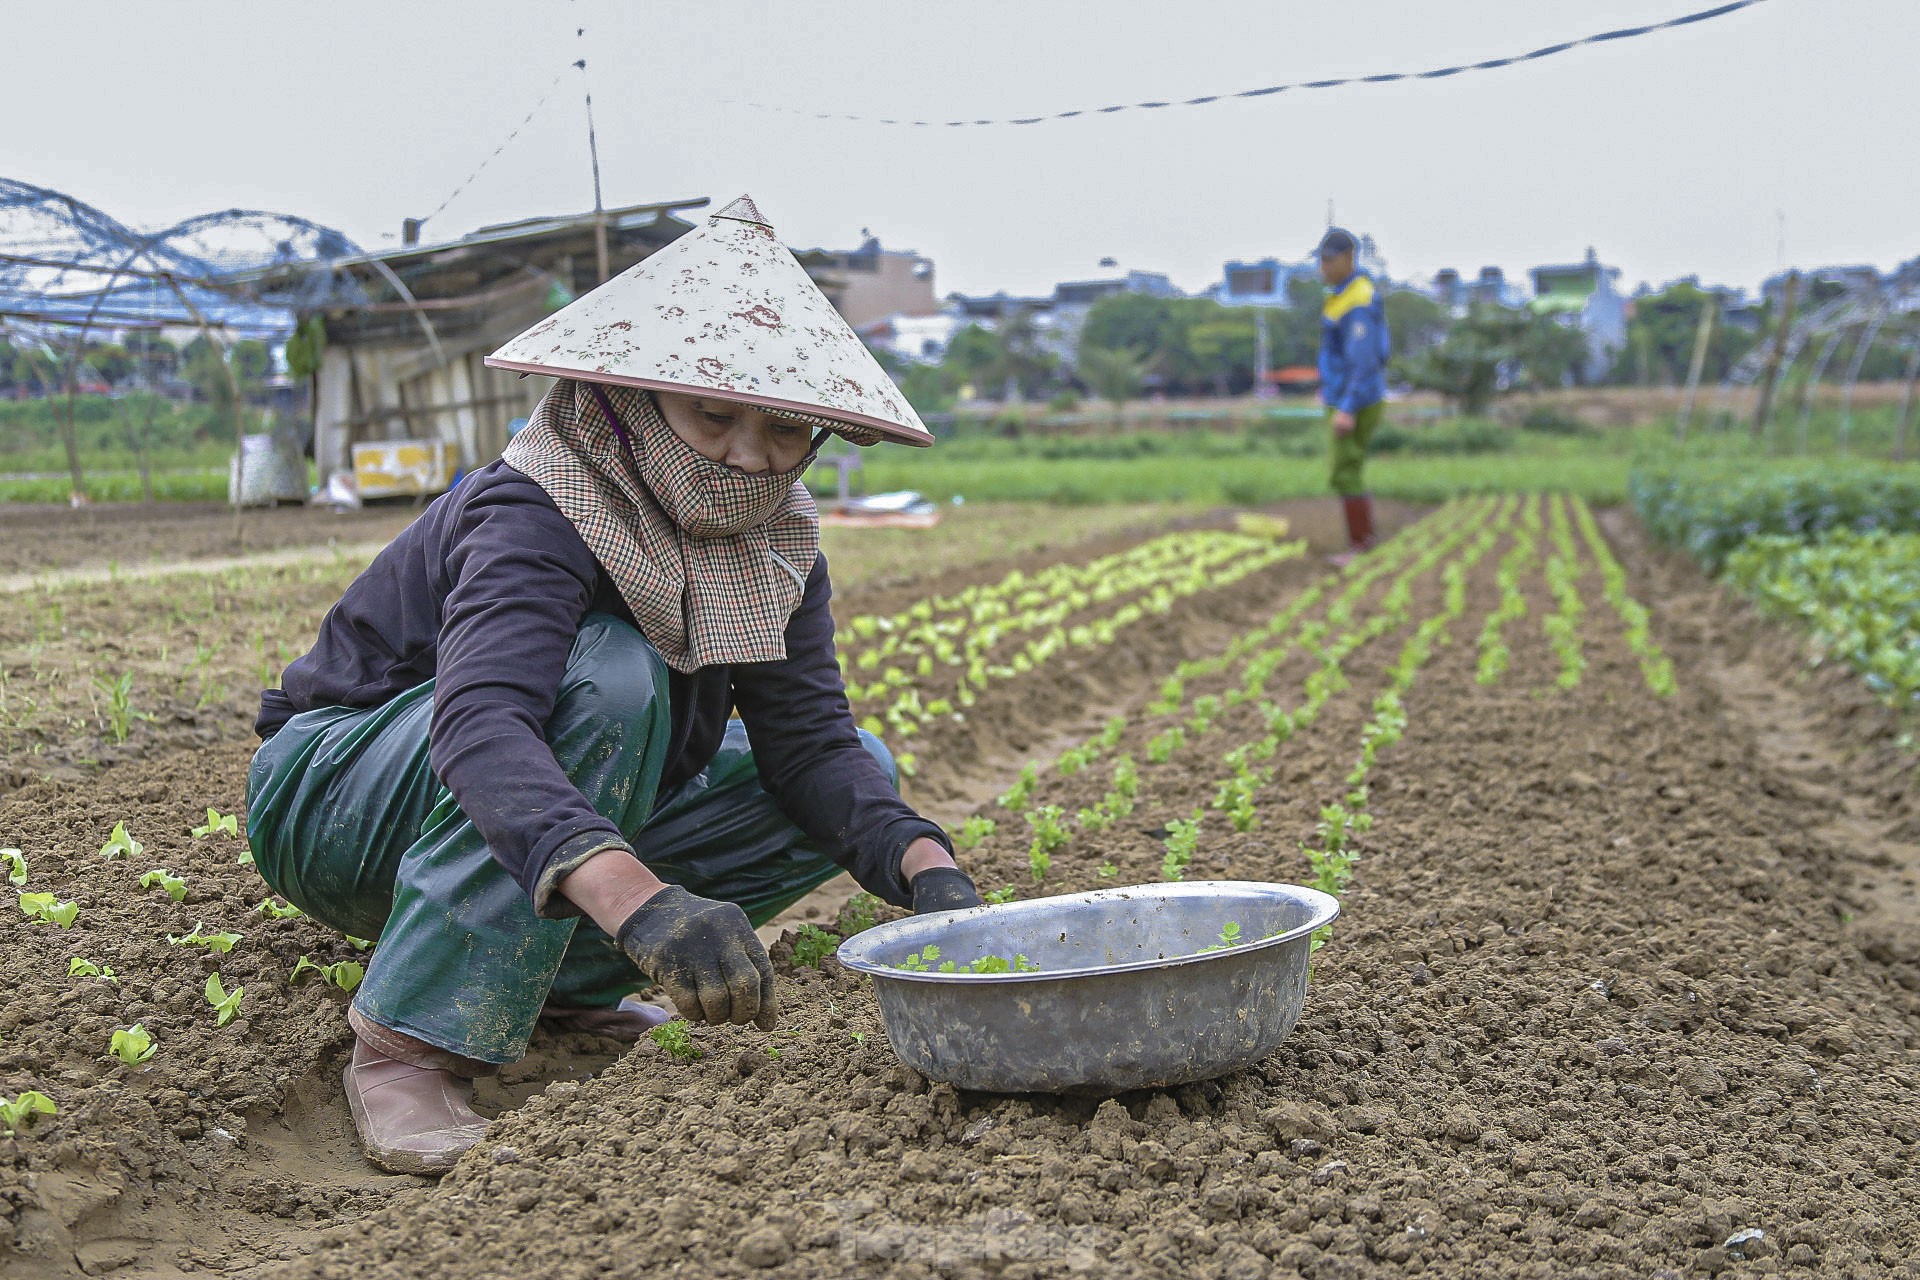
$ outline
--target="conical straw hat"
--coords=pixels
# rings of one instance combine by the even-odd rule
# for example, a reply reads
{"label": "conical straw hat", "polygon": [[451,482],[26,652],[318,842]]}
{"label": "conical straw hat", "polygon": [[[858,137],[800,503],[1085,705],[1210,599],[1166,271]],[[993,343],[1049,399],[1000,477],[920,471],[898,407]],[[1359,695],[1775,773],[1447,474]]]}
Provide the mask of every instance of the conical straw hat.
{"label": "conical straw hat", "polygon": [[824,419],[860,444],[880,438],[926,447],[934,439],[907,400],[766,222],[751,199],[743,195],[687,234],[533,326],[485,358],[489,366],[526,373],[713,396],[803,418]]}

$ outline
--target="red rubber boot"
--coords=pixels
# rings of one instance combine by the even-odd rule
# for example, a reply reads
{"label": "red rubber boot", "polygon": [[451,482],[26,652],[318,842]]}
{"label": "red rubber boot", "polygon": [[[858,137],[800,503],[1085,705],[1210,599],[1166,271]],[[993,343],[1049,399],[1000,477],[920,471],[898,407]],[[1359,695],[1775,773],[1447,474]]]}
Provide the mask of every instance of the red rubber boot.
{"label": "red rubber boot", "polygon": [[1373,526],[1371,500],[1370,495],[1346,496],[1343,502],[1351,549],[1355,552],[1363,552],[1373,547],[1376,540]]}
{"label": "red rubber boot", "polygon": [[1343,509],[1349,537],[1349,550],[1328,556],[1328,563],[1336,567],[1345,567],[1358,555],[1372,547],[1376,541],[1372,519],[1371,500],[1369,494],[1342,497]]}

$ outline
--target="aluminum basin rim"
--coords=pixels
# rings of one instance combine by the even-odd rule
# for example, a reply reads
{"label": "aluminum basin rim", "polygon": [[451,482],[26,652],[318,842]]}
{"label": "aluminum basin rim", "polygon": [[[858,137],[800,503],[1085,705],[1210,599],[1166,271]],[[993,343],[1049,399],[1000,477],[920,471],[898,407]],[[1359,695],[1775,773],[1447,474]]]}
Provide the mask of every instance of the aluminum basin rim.
{"label": "aluminum basin rim", "polygon": [[[951,972],[902,969],[860,957],[837,954],[837,958],[844,967],[873,976],[912,982],[984,985],[1059,981],[1152,971],[1227,959],[1292,943],[1335,921],[1342,912],[1338,898],[1305,886],[1276,886],[1265,882],[1233,881],[1180,882],[1185,889],[1257,887],[1263,889],[1285,887],[1289,895],[1312,904],[1315,914],[1307,921],[1283,933],[1210,951],[1197,951],[1182,955],[1083,968],[997,973]],[[1120,889],[1102,889],[1028,900],[1014,906],[1033,907],[1052,902],[1085,901],[1131,893],[1150,898],[1158,894]],[[894,923],[942,918],[972,918],[981,913],[1006,910],[1006,905],[987,905],[931,915],[911,917]],[[1140,886],[1147,891],[1171,886]],[[874,930],[867,930],[854,937],[863,937]]]}

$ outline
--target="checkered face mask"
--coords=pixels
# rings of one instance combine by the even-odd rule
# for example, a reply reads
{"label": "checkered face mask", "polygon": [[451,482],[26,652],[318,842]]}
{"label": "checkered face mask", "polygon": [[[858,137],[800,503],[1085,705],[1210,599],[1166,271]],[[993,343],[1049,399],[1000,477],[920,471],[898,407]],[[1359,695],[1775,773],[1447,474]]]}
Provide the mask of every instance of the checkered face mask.
{"label": "checkered face mask", "polygon": [[785,626],[799,604],[820,546],[817,509],[799,478],[812,458],[786,473],[751,475],[703,457],[679,437],[665,421],[649,391],[564,380],[549,391],[504,455],[506,463],[535,480],[573,524],[625,600],[641,630],[673,668],[686,673],[707,666],[785,659]]}

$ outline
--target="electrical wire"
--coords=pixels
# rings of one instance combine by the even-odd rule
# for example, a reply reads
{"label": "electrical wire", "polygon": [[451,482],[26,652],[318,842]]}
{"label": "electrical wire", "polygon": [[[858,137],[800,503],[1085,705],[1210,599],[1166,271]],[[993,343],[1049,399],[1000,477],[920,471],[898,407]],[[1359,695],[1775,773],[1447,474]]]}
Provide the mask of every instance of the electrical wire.
{"label": "electrical wire", "polygon": [[507,135],[476,167],[433,211],[420,221],[424,224],[440,214],[478,177],[481,172],[513,142],[551,98],[565,74],[565,69],[556,74],[539,99],[520,122]]}
{"label": "electrical wire", "polygon": [[1633,38],[1720,18],[1758,4],[1763,0],[1735,0],[1661,22],[1612,30],[1539,48],[1526,53],[1416,72],[1398,72],[1287,83],[1228,93],[1206,95],[1177,101],[1151,100],[1019,117],[942,121],[881,117],[832,112],[816,112],[737,99],[725,100],[747,108],[820,120],[840,120],[889,126],[932,127],[1024,126],[1131,111],[1201,106],[1234,100],[1260,98],[1297,90],[1312,90],[1446,78],[1465,73],[1490,70],[1554,56],[1581,47]]}

